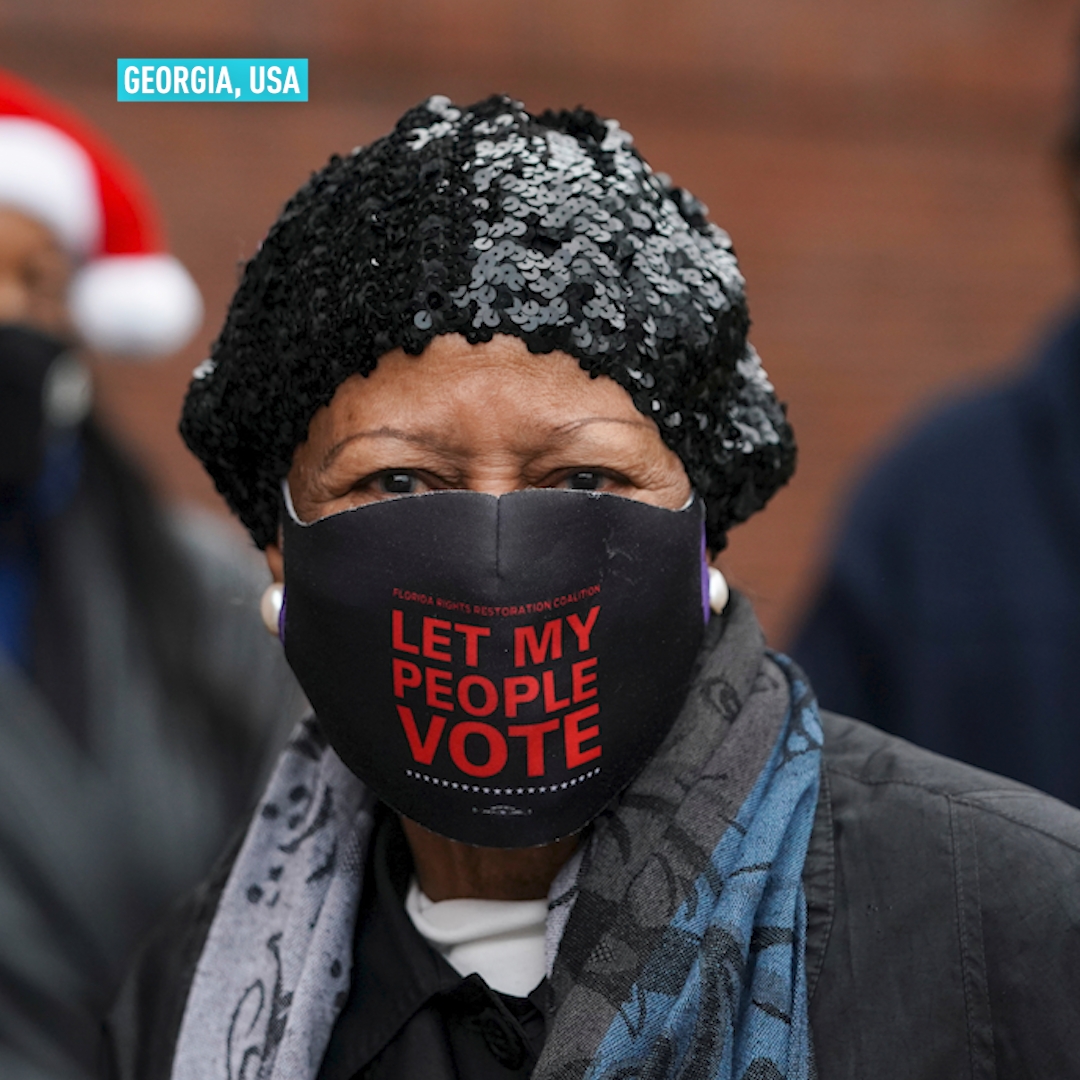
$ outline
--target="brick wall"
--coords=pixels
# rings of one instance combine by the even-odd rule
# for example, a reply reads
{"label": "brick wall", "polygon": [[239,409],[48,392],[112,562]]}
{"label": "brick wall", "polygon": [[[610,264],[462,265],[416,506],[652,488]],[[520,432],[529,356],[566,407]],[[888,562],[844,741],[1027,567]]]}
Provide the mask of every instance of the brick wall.
{"label": "brick wall", "polygon": [[[249,256],[282,202],[331,151],[346,150],[385,131],[405,108],[435,91],[470,101],[501,88],[536,108],[583,103],[621,119],[652,163],[701,196],[734,239],[748,280],[755,343],[789,408],[802,444],[800,473],[767,512],[736,532],[723,562],[731,578],[753,596],[772,639],[782,643],[812,584],[847,486],[911,412],[961,385],[990,377],[1017,361],[1042,320],[1070,296],[1075,282],[1070,228],[1050,154],[1070,93],[1076,14],[1064,0],[884,0],[871,6],[849,0],[728,2],[724,0],[392,0],[186,0],[0,0],[0,62],[81,108],[132,156],[159,194],[176,251],[189,264],[207,296],[208,319],[197,342],[179,356],[156,366],[99,366],[101,402],[170,494],[213,504],[216,496],[174,431],[188,372],[205,353],[223,314],[241,260]],[[308,105],[116,104],[115,57],[305,55],[312,59]]]}

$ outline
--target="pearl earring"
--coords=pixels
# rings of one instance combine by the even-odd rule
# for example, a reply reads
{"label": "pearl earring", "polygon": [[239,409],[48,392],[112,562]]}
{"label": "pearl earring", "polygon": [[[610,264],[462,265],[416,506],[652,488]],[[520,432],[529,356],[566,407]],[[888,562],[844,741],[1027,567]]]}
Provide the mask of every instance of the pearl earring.
{"label": "pearl earring", "polygon": [[284,600],[285,589],[283,584],[274,581],[267,587],[260,601],[260,613],[266,629],[275,636],[279,636],[279,622]]}
{"label": "pearl earring", "polygon": [[709,566],[708,570],[709,582],[709,604],[712,611],[716,614],[722,614],[730,598],[730,592],[727,582],[720,570],[713,566]]}

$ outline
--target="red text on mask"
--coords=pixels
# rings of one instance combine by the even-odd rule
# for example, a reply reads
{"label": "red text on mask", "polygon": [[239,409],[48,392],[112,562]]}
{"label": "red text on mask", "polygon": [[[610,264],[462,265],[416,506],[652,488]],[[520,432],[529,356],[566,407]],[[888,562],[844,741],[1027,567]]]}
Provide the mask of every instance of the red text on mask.
{"label": "red text on mask", "polygon": [[[392,611],[392,649],[401,655],[392,656],[392,682],[397,711],[412,757],[418,764],[430,766],[443,745],[453,764],[469,778],[490,778],[500,773],[511,759],[523,760],[530,779],[545,776],[545,762],[556,753],[570,771],[601,757],[596,655],[587,655],[600,609],[596,604],[584,615],[571,614],[534,626],[514,626],[511,645],[516,673],[495,678],[467,669],[480,667],[482,649],[490,647],[491,628],[424,616],[407,626],[404,611]],[[414,710],[422,701],[428,716],[426,726]],[[481,717],[511,721],[500,727]],[[569,661],[576,651],[580,659]]]}

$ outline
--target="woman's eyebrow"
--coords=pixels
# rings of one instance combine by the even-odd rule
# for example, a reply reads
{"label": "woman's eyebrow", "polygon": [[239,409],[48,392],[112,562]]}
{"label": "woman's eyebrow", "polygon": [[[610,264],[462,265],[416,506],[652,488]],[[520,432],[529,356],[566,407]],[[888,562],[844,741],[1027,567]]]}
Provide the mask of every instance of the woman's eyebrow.
{"label": "woman's eyebrow", "polygon": [[346,447],[355,441],[367,438],[391,438],[434,449],[440,446],[439,440],[423,433],[416,433],[390,427],[383,427],[375,429],[351,433],[332,446],[324,455],[319,470],[324,470],[329,467]]}
{"label": "woman's eyebrow", "polygon": [[[355,441],[367,438],[388,438],[406,442],[432,450],[445,451],[444,441],[429,434],[384,426],[366,431],[354,432],[340,440],[327,451],[320,465],[320,471],[329,468],[345,448]],[[548,444],[544,449],[544,453],[554,446],[561,446],[570,441],[584,428],[597,423],[612,423],[632,427],[651,427],[648,418],[634,419],[617,417],[593,416],[576,419],[552,429],[547,438]]]}
{"label": "woman's eyebrow", "polygon": [[644,417],[633,419],[618,417],[592,416],[571,421],[554,429],[551,434],[558,439],[565,439],[573,436],[582,428],[595,423],[612,423],[635,427],[651,427],[651,421]]}

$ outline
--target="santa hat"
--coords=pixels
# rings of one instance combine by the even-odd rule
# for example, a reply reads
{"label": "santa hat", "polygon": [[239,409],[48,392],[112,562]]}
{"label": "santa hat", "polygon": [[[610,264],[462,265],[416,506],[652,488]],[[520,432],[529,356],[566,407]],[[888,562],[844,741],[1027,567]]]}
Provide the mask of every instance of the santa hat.
{"label": "santa hat", "polygon": [[198,288],[182,264],[165,250],[164,240],[153,202],[134,169],[89,126],[23,82],[0,69],[0,206],[10,206],[44,223],[78,263],[68,300],[73,322],[87,345],[108,352],[147,356],[171,352],[183,346],[201,325],[202,303]]}

